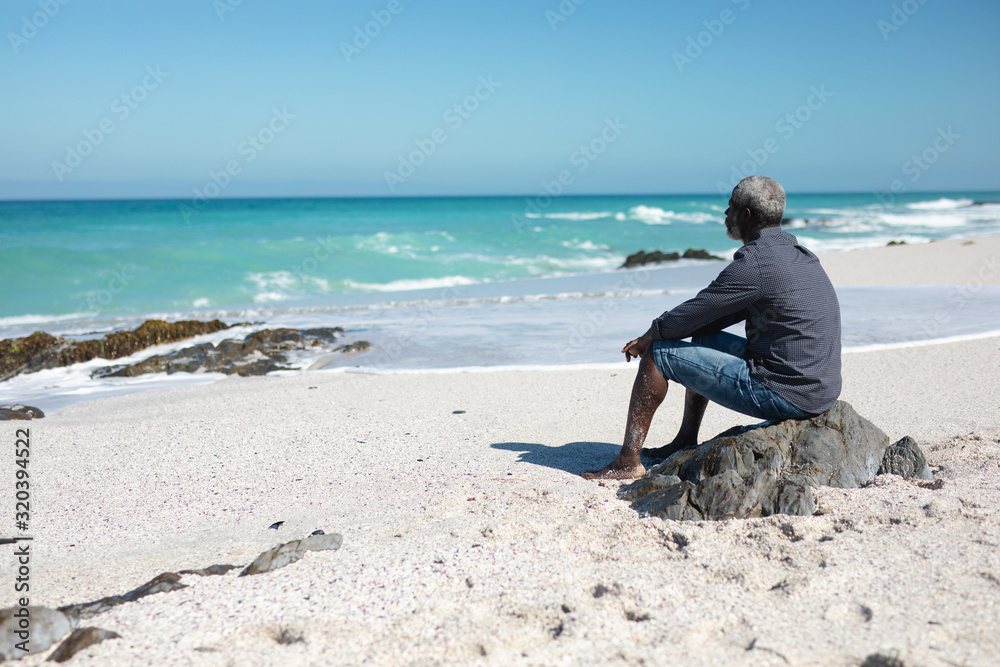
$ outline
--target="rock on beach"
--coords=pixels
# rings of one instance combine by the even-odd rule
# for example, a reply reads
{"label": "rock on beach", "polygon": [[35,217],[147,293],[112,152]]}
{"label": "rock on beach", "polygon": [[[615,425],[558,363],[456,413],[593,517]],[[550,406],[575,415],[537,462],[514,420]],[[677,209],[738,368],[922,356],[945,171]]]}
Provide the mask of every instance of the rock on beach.
{"label": "rock on beach", "polygon": [[622,487],[620,497],[633,501],[633,507],[641,513],[676,520],[714,520],[778,514],[811,515],[816,509],[812,489],[821,485],[842,488],[857,488],[870,482],[876,474],[889,472],[907,477],[931,478],[930,471],[917,443],[908,437],[889,447],[889,437],[845,402],[838,401],[827,412],[808,420],[791,420],[730,429],[695,448],[678,452],[649,470],[643,478]]}

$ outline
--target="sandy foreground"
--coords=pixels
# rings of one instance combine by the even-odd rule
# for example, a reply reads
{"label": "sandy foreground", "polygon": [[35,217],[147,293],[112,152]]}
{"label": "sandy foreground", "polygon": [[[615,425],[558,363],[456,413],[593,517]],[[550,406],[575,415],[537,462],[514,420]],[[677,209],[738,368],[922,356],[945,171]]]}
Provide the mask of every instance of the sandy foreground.
{"label": "sandy foreground", "polygon": [[[225,563],[247,565],[260,551],[320,529],[345,536],[339,551],[313,553],[282,570],[246,578],[184,576],[189,588],[128,603],[87,622],[124,636],[78,653],[72,664],[638,664],[857,665],[871,653],[896,656],[908,665],[988,665],[1000,662],[1000,338],[845,355],[843,397],[895,439],[911,434],[921,443],[943,488],[931,490],[889,475],[860,490],[819,489],[820,516],[681,523],[641,517],[616,495],[617,483],[586,482],[577,474],[608,462],[620,444],[634,368],[378,376],[338,373],[225,380],[213,385],[155,391],[80,404],[30,425],[32,442],[31,603],[54,606],[123,593],[162,572]],[[910,283],[968,284],[1000,254],[998,239],[984,239],[967,246],[955,243],[858,251],[823,258],[837,284],[846,284],[888,256],[905,268],[907,254],[929,267]],[[673,387],[653,425],[650,444],[667,442],[680,420],[682,392]],[[0,607],[15,603],[12,546],[1,546]],[[713,405],[706,416],[702,437],[752,420]],[[0,460],[0,482],[13,490],[13,447]],[[891,282],[906,273],[883,266],[885,271],[859,283]],[[17,424],[0,423],[0,437],[13,446]],[[304,641],[281,645],[275,638],[285,629]]]}

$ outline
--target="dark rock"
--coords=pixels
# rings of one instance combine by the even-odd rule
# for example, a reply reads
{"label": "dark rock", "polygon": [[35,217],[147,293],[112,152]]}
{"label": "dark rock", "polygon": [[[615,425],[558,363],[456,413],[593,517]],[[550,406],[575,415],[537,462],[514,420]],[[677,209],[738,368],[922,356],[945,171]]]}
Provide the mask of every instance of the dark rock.
{"label": "dark rock", "polygon": [[[277,370],[287,370],[287,353],[294,350],[323,350],[344,353],[359,353],[371,348],[370,342],[361,341],[337,347],[333,345],[342,327],[303,330],[287,329],[266,329],[252,333],[241,340],[227,340],[215,345],[207,343],[189,347],[164,355],[157,355],[135,364],[104,367],[95,371],[93,377],[130,377],[153,372],[219,372],[244,376],[262,375]],[[24,338],[0,340],[0,382],[23,372],[30,372],[88,361],[95,358],[118,359],[149,347],[227,329],[231,326],[217,320],[209,322],[189,321],[170,323],[159,320],[148,320],[135,330],[108,334],[102,339],[76,342],[39,331]]]}
{"label": "dark rock", "polygon": [[689,248],[683,253],[682,258],[685,259],[714,260],[722,260],[722,258],[713,255],[702,249],[693,249]]}
{"label": "dark rock", "polygon": [[21,373],[65,366],[90,360],[95,358],[114,359],[121,358],[155,345],[183,340],[188,338],[229,328],[227,324],[217,320],[209,322],[185,321],[170,323],[160,320],[148,320],[133,331],[114,332],[99,340],[74,341],[53,336],[43,332],[36,332],[26,337],[0,341],[0,382]]}
{"label": "dark rock", "polygon": [[182,575],[189,574],[203,576],[223,575],[239,567],[235,565],[223,564],[218,564],[204,568],[196,569],[181,570],[176,573]]}
{"label": "dark rock", "polygon": [[371,346],[370,342],[366,341],[359,341],[354,343],[338,347],[335,350],[346,354],[362,352],[369,350]]}
{"label": "dark rock", "polygon": [[48,661],[63,662],[67,661],[80,651],[109,639],[122,638],[118,633],[94,627],[76,628],[57,648],[48,659]]}
{"label": "dark rock", "polygon": [[23,630],[20,626],[21,617],[14,614],[26,608],[30,619],[30,637],[26,646],[31,654],[44,651],[70,632],[76,624],[76,620],[61,611],[39,606],[11,607],[0,610],[0,661],[17,660],[27,654],[15,645],[25,640],[15,633]]}
{"label": "dark rock", "polygon": [[310,534],[313,535],[323,535],[326,533],[321,529],[317,529]]}
{"label": "dark rock", "polygon": [[305,641],[303,635],[287,629],[282,629],[275,638],[276,643],[283,645],[289,645],[297,643],[304,643]]}
{"label": "dark rock", "polygon": [[894,240],[887,243],[887,246],[890,246],[905,245],[907,244],[905,240],[897,241]]}
{"label": "dark rock", "polygon": [[262,553],[248,566],[240,573],[241,577],[275,570],[297,561],[303,557],[307,551],[333,550],[338,549],[342,543],[342,535],[334,533],[335,534],[312,535],[302,539],[282,544]]}
{"label": "dark rock", "polygon": [[878,653],[874,653],[867,656],[865,660],[861,663],[861,667],[905,667],[905,663],[894,656],[886,656]]}
{"label": "dark rock", "polygon": [[0,405],[0,421],[7,420],[27,420],[44,418],[44,413],[39,409],[31,406],[27,406],[18,404],[12,405]]}
{"label": "dark rock", "polygon": [[603,584],[597,584],[592,590],[592,594],[594,598],[600,598],[608,594],[621,595],[621,584],[615,583],[612,587],[608,587]]}
{"label": "dark rock", "polygon": [[635,622],[644,622],[650,620],[651,616],[647,613],[639,613],[631,611],[627,611],[625,614],[625,618],[630,621]]}
{"label": "dark rock", "polygon": [[334,347],[337,337],[345,331],[339,327],[303,330],[287,329],[266,329],[249,334],[242,340],[228,339],[217,344],[206,343],[181,349],[164,355],[157,355],[128,366],[111,366],[95,370],[93,377],[132,377],[148,373],[163,372],[170,374],[178,372],[218,372],[231,375],[250,376],[264,375],[275,370],[289,370],[287,353],[293,351],[338,351],[343,353],[363,351],[371,346],[367,341],[360,341],[349,345]]}
{"label": "dark rock", "polygon": [[93,602],[62,606],[57,609],[75,619],[86,619],[105,612],[115,606],[136,600],[149,595],[182,589],[188,587],[180,582],[181,577],[178,573],[167,572],[159,575],[150,581],[123,595],[109,596]]}
{"label": "dark rock", "polygon": [[792,420],[731,429],[695,448],[677,452],[662,463],[651,468],[643,478],[622,487],[619,493],[622,498],[633,501],[633,507],[641,513],[674,520],[695,519],[720,519],[779,514],[812,515],[816,509],[811,488],[822,485],[844,488],[857,488],[869,482],[878,472],[888,445],[888,437],[844,402],[838,401],[830,410],[810,420]]}
{"label": "dark rock", "polygon": [[906,436],[887,448],[877,474],[895,474],[907,479],[912,478],[923,480],[933,480],[933,475],[924,455],[915,440],[911,436]]}
{"label": "dark rock", "polygon": [[641,250],[628,256],[625,261],[619,268],[631,268],[652,263],[659,263],[667,261],[675,261],[681,258],[678,252],[674,252],[667,254],[660,251],[654,251],[650,253]]}
{"label": "dark rock", "polygon": [[634,254],[628,256],[623,264],[618,268],[631,268],[648,264],[653,264],[684,259],[722,260],[722,258],[713,255],[702,249],[693,249],[689,248],[682,254],[676,252],[666,253],[659,251],[655,251],[648,253],[641,250]]}
{"label": "dark rock", "polygon": [[[665,485],[666,480],[680,480],[675,476],[654,475],[650,480],[651,484],[647,487],[632,484],[627,492],[624,488],[621,494],[623,498],[634,501],[633,508],[643,514],[658,516],[674,520],[699,520],[703,518],[702,513],[689,504],[689,493],[696,485],[686,481],[679,481],[673,485]],[[647,488],[654,489],[646,492]]]}
{"label": "dark rock", "polygon": [[10,339],[0,340],[0,380],[5,380],[25,370],[37,370],[42,368],[55,347],[63,340],[43,332],[36,332],[28,336],[16,339]]}
{"label": "dark rock", "polygon": [[277,521],[269,526],[268,529],[275,529],[275,530],[279,529],[283,525],[284,521]]}

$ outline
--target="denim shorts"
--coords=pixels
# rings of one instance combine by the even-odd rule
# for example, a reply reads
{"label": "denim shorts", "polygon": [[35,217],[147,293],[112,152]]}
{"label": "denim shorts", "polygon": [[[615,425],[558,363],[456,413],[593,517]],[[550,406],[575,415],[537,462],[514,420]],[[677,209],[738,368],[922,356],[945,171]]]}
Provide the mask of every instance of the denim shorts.
{"label": "denim shorts", "polygon": [[716,403],[730,409],[756,418],[777,421],[789,419],[803,419],[813,416],[798,409],[758,381],[751,378],[749,366],[742,357],[747,339],[727,332],[719,332],[693,338],[691,342],[679,340],[657,340],[652,342],[647,354],[651,352],[654,363],[664,378],[674,381]]}

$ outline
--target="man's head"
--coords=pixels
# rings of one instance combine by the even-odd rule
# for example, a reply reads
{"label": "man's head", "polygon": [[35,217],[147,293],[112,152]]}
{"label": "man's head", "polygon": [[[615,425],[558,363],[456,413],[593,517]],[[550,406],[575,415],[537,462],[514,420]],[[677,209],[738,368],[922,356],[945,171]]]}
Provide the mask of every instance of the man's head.
{"label": "man's head", "polygon": [[785,192],[778,182],[766,176],[754,175],[741,180],[733,190],[726,214],[727,235],[734,240],[741,240],[746,243],[762,228],[780,225],[785,207]]}

